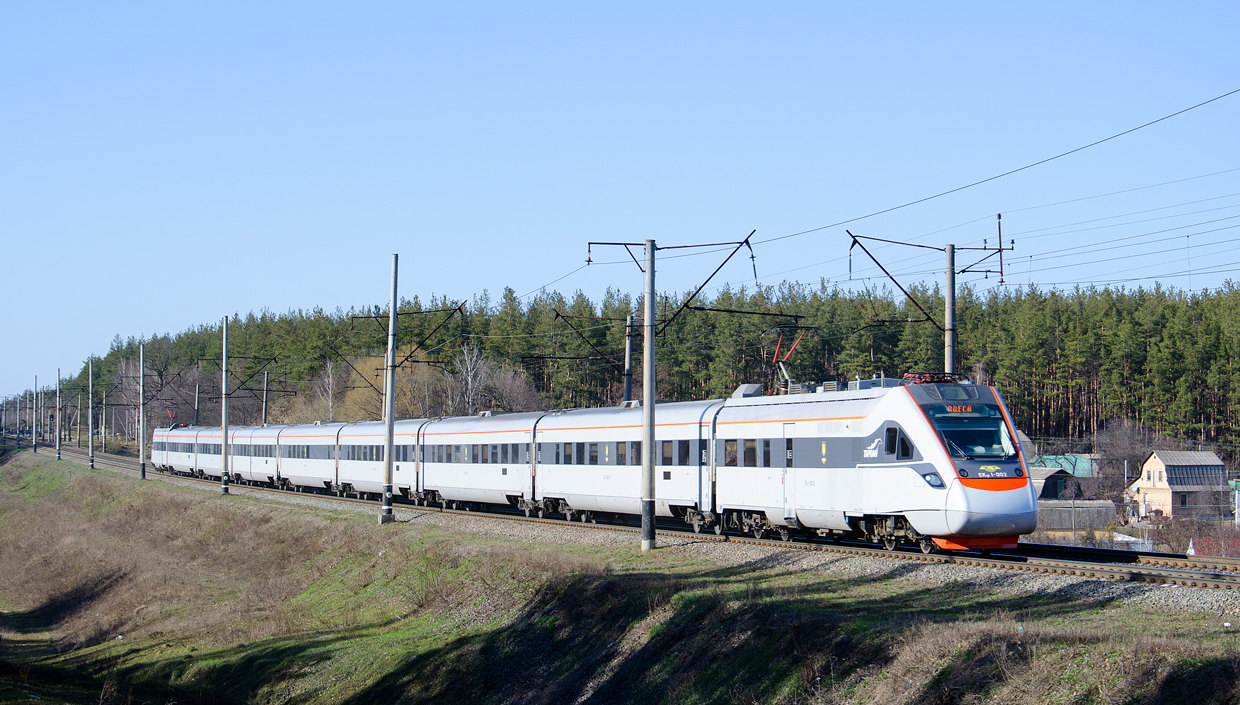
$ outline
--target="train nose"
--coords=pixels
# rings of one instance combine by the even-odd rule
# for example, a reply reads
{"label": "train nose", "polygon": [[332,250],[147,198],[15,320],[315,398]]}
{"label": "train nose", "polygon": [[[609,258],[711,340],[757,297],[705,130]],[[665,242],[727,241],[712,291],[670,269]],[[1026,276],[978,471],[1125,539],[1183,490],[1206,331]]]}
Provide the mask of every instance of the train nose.
{"label": "train nose", "polygon": [[996,491],[967,487],[959,481],[952,483],[948,493],[945,510],[948,526],[953,534],[964,536],[1010,536],[1030,533],[1035,530],[1037,521],[1037,507],[1027,486],[1010,490]]}

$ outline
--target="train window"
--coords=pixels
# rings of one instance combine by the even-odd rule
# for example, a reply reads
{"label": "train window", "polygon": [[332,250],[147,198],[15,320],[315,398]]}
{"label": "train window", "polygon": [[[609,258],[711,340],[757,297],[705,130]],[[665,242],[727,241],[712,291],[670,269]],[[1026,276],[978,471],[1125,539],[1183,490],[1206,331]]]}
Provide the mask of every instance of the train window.
{"label": "train window", "polygon": [[762,452],[763,458],[762,467],[771,467],[771,441],[765,438],[762,442]]}
{"label": "train window", "polygon": [[478,444],[472,444],[470,447],[470,463],[480,463],[480,452]]}
{"label": "train window", "polygon": [[744,441],[744,467],[757,467],[757,444],[756,440],[748,439]]}
{"label": "train window", "polygon": [[438,462],[443,463],[447,461],[447,446],[442,444],[438,445],[437,460]]}
{"label": "train window", "polygon": [[599,450],[598,443],[589,443],[589,465],[599,465]]}
{"label": "train window", "polygon": [[507,444],[500,444],[499,448],[500,450],[500,457],[499,459],[500,463],[507,463],[509,460],[509,455],[508,448]]}
{"label": "train window", "polygon": [[678,465],[686,466],[690,464],[691,451],[690,446],[690,441],[686,440],[678,441]]}
{"label": "train window", "polygon": [[605,465],[610,465],[613,463],[614,455],[613,447],[617,445],[609,442],[600,444],[600,449],[601,453],[600,464]]}
{"label": "train window", "polygon": [[511,444],[510,457],[510,462],[515,463],[520,463],[520,444],[514,443]]}
{"label": "train window", "polygon": [[794,467],[793,439],[789,438],[786,441],[786,467]]}
{"label": "train window", "polygon": [[899,434],[898,453],[897,458],[901,460],[910,459],[913,457],[913,446],[903,434]]}
{"label": "train window", "polygon": [[642,461],[642,441],[637,441],[632,443],[630,457],[630,465],[641,465]]}
{"label": "train window", "polygon": [[586,461],[586,444],[584,443],[576,443],[575,454],[576,465],[584,465]]}
{"label": "train window", "polygon": [[616,449],[616,465],[627,465],[627,442],[618,442]]}
{"label": "train window", "polygon": [[673,445],[674,441],[663,441],[662,444],[661,463],[659,464],[666,466],[673,464],[673,454],[674,450]]}
{"label": "train window", "polygon": [[724,466],[733,467],[737,466],[737,440],[726,440],[724,443]]}
{"label": "train window", "polygon": [[898,428],[887,428],[885,432],[885,436],[884,451],[886,455],[895,454],[896,450],[898,432]]}

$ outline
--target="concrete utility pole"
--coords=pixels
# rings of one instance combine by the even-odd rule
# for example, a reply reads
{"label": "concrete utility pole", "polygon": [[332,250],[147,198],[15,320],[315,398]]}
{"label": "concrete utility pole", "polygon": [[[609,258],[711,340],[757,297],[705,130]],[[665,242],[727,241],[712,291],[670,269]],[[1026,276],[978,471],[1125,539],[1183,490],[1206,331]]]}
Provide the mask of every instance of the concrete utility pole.
{"label": "concrete utility pole", "polygon": [[140,479],[146,480],[146,427],[144,381],[144,344],[140,344],[139,353],[139,388],[138,449],[140,461]]}
{"label": "concrete utility pole", "polygon": [[223,319],[222,332],[221,421],[222,438],[221,443],[221,494],[229,495],[228,439],[228,339],[227,335],[228,319],[226,315]]}
{"label": "concrete utility pole", "polygon": [[624,392],[623,401],[627,402],[632,400],[632,314],[627,316],[626,323],[624,383]]}
{"label": "concrete utility pole", "polygon": [[262,425],[266,427],[268,418],[267,413],[268,388],[269,380],[269,373],[264,370],[263,396],[262,397]]}
{"label": "concrete utility pole", "polygon": [[107,392],[106,388],[102,390],[101,409],[99,421],[99,427],[101,439],[101,452],[106,453],[107,430],[106,421],[106,414],[107,410],[106,397]]}
{"label": "concrete utility pole", "polygon": [[394,407],[395,365],[397,318],[398,255],[394,253],[392,257],[390,302],[388,334],[388,346],[385,364],[384,419],[385,424],[384,437],[384,472],[382,505],[378,520],[379,525],[394,522],[394,517],[392,503],[393,497]]}
{"label": "concrete utility pole", "polygon": [[32,429],[32,452],[37,453],[37,441],[39,428],[36,401],[35,397],[38,392],[37,375],[35,375],[31,402],[32,406],[32,420],[33,424]]}
{"label": "concrete utility pole", "polygon": [[54,421],[56,428],[56,456],[57,460],[61,460],[61,440],[63,423],[62,420],[62,402],[60,382],[61,378],[61,372],[59,367],[57,370],[56,395],[56,409]]}
{"label": "concrete utility pole", "polygon": [[944,320],[945,346],[945,372],[952,373],[956,371],[955,361],[956,333],[954,324],[956,303],[955,266],[955,247],[953,243],[945,245],[946,259],[945,311]]}
{"label": "concrete utility pole", "polygon": [[194,411],[195,413],[193,425],[196,426],[199,424],[199,396],[200,384],[195,384]]}
{"label": "concrete utility pole", "polygon": [[655,366],[655,240],[646,240],[646,272],[644,306],[643,393],[642,471],[641,502],[642,531],[641,550],[646,552],[656,547],[655,528],[655,407],[656,403]]}
{"label": "concrete utility pole", "polygon": [[94,428],[93,405],[93,355],[88,361],[88,402],[89,408],[87,416],[88,418],[88,447],[89,465],[90,469],[95,469],[94,446]]}
{"label": "concrete utility pole", "polygon": [[80,440],[80,424],[82,413],[81,396],[80,391],[77,396],[75,429],[76,429],[75,437],[76,447],[80,449],[81,445]]}

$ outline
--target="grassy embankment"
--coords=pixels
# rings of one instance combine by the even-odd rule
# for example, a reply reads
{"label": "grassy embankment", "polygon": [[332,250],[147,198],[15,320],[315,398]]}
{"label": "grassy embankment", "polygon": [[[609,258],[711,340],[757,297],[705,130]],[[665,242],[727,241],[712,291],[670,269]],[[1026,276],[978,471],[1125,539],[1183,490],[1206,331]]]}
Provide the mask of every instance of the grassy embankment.
{"label": "grassy embankment", "polygon": [[890,574],[862,579],[782,568],[778,559],[760,566],[708,563],[669,548],[643,557],[635,549],[527,544],[408,525],[377,527],[368,513],[317,511],[237,496],[228,498],[9,451],[0,460],[0,701],[85,703],[404,702],[959,702],[1235,702],[1240,664],[1237,636],[1211,615],[1162,614],[1051,595],[1019,598],[971,589],[933,589],[903,577],[904,567],[894,562]]}

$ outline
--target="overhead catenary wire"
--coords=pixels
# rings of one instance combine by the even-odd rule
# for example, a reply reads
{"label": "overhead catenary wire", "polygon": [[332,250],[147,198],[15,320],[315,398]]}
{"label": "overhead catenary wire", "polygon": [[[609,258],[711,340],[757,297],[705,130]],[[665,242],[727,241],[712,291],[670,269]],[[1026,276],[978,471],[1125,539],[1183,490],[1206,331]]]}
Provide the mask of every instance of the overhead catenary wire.
{"label": "overhead catenary wire", "polygon": [[844,225],[902,209],[955,193],[1036,167],[1124,136],[1218,101],[1240,92],[1240,87],[1183,109],[1093,142],[1005,172],[928,196],[870,213],[829,224],[759,241],[754,244],[760,244],[787,239]]}

